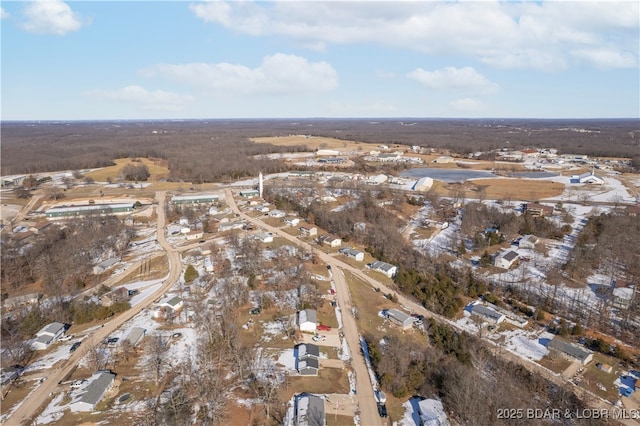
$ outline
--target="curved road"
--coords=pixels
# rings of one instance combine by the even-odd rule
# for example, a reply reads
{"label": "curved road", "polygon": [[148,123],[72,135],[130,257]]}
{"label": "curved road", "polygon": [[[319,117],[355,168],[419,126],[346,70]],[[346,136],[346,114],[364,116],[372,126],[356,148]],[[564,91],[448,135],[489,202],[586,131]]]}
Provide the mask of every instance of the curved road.
{"label": "curved road", "polygon": [[64,379],[77,365],[82,358],[92,346],[99,345],[108,336],[151,304],[162,295],[178,281],[182,269],[180,255],[166,240],[164,231],[165,221],[165,204],[166,192],[156,192],[156,197],[158,201],[157,210],[157,239],[166,252],[169,262],[169,274],[159,289],[138,305],[115,317],[110,321],[88,335],[84,342],[62,365],[47,373],[46,381],[30,394],[7,420],[6,424],[15,425],[28,423],[48,399],[50,394],[57,390],[59,381]]}
{"label": "curved road", "polygon": [[[231,191],[227,189],[227,202],[235,212],[248,221],[292,242],[316,254],[325,262],[332,267],[334,281],[336,282],[338,299],[343,315],[344,332],[353,358],[352,364],[358,378],[357,385],[357,395],[359,399],[361,414],[360,422],[364,425],[375,425],[380,424],[371,386],[367,384],[369,379],[362,379],[363,375],[369,376],[363,358],[354,356],[359,352],[359,338],[354,318],[350,313],[351,309],[349,292],[343,273],[335,272],[346,270],[372,286],[379,289],[383,293],[393,293],[397,295],[399,305],[408,308],[412,313],[421,314],[428,318],[432,318],[441,323],[445,323],[461,331],[465,331],[454,322],[440,315],[433,313],[402,294],[390,288],[366,274],[361,270],[339,260],[330,255],[291,235],[261,221],[250,217],[240,211],[235,204]],[[497,355],[507,360],[523,366],[533,373],[541,375],[554,383],[564,385],[571,384],[560,376],[540,365],[507,351],[491,340],[482,339],[497,348]],[[585,389],[572,385],[573,389],[589,407],[609,410],[613,408],[611,404]],[[618,420],[625,425],[636,425],[640,423],[633,419]],[[366,413],[373,414],[365,418]]]}
{"label": "curved road", "polygon": [[259,220],[251,217],[240,211],[235,202],[231,190],[226,190],[226,202],[236,214],[257,226],[265,229],[272,233],[288,240],[294,244],[316,254],[332,268],[332,273],[336,288],[337,300],[342,312],[343,332],[352,356],[351,364],[356,377],[356,395],[358,399],[360,414],[360,424],[369,426],[378,425],[388,424],[378,416],[377,407],[369,374],[363,356],[357,356],[360,352],[360,339],[355,320],[351,313],[350,296],[348,287],[344,275],[338,270],[343,266],[342,262],[302,241],[297,238]]}

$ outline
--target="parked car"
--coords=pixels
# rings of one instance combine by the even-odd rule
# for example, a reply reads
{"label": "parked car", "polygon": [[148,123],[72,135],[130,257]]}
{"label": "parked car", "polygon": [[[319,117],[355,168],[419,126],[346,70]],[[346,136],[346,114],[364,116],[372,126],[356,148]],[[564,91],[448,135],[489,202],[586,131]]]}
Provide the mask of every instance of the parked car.
{"label": "parked car", "polygon": [[377,406],[379,415],[380,417],[385,418],[387,417],[387,409],[385,404],[383,404],[379,403]]}
{"label": "parked car", "polygon": [[79,341],[74,343],[73,344],[70,349],[70,352],[74,352],[81,344],[81,342]]}
{"label": "parked car", "polygon": [[331,327],[323,324],[319,324],[317,327],[318,330],[323,331],[330,331],[331,329]]}

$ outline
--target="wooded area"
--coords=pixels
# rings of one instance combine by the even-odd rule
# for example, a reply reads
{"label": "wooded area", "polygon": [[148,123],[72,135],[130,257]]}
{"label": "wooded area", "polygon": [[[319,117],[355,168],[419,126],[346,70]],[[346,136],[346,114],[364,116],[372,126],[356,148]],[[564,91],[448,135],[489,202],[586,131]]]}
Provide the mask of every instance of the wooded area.
{"label": "wooded area", "polygon": [[262,158],[262,154],[289,151],[306,151],[306,147],[281,147],[251,142],[248,138],[264,136],[283,136],[294,134],[330,137],[373,144],[389,144],[417,145],[452,151],[463,155],[472,152],[504,148],[514,149],[532,146],[557,148],[560,153],[577,153],[595,156],[614,156],[635,157],[635,164],[640,166],[640,131],[635,120],[414,120],[410,123],[393,120],[317,120],[215,120],[119,122],[1,122],[3,160],[0,169],[2,174],[25,174],[51,171],[101,167],[113,164],[113,159],[129,157],[152,157],[168,159],[172,179],[199,182],[232,179],[256,174],[259,170],[269,173],[285,170],[285,165],[281,161]]}

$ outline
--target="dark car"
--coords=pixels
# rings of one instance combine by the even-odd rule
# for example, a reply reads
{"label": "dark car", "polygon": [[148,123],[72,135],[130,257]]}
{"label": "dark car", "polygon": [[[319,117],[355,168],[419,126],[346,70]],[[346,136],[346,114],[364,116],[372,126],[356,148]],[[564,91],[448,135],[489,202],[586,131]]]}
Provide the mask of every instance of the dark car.
{"label": "dark car", "polygon": [[327,269],[329,270],[333,269],[331,267],[331,265],[327,265]]}
{"label": "dark car", "polygon": [[73,344],[70,349],[70,352],[74,352],[81,344],[81,342],[79,341],[74,343]]}
{"label": "dark car", "polygon": [[387,417],[387,409],[385,404],[378,403],[380,404],[377,405],[379,416],[385,418]]}

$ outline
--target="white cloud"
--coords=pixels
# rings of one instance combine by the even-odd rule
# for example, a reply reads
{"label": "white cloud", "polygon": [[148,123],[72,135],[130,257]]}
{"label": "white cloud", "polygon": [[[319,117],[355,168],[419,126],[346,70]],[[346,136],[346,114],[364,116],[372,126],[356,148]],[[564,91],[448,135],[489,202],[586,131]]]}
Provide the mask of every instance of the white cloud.
{"label": "white cloud", "polygon": [[10,14],[3,9],[5,8],[0,7],[0,19],[5,19],[10,17]]}
{"label": "white cloud", "polygon": [[24,12],[26,19],[21,26],[27,31],[37,33],[42,33],[59,35],[63,35],[69,32],[78,31],[84,24],[80,15],[73,11],[65,2],[58,0],[38,0],[30,3],[25,7]]}
{"label": "white cloud", "polygon": [[482,111],[486,109],[486,104],[480,101],[470,98],[465,98],[461,99],[458,99],[450,102],[449,104],[456,112],[467,113],[477,113]]}
{"label": "white cloud", "polygon": [[582,63],[582,57],[576,57],[571,53],[577,49],[598,53],[614,39],[614,51],[629,53],[634,61],[616,61],[615,67],[638,66],[638,42],[640,3],[628,1],[591,1],[578,3],[557,1],[531,2],[478,1],[472,2],[258,2],[241,1],[225,2],[215,1],[195,4],[189,7],[199,19],[254,36],[274,35],[292,37],[300,46],[322,49],[331,44],[372,43],[435,54],[450,55],[466,55],[496,67],[513,68],[531,68],[549,71],[563,69],[577,61]]}
{"label": "white cloud", "polygon": [[499,85],[490,81],[484,76],[471,67],[456,68],[454,67],[446,67],[435,71],[429,71],[419,68],[407,74],[407,77],[416,81],[429,88],[435,89],[454,90],[461,90],[484,94],[493,93],[499,90]]}
{"label": "white cloud", "polygon": [[182,95],[161,90],[151,91],[135,85],[128,86],[114,90],[96,90],[86,93],[91,99],[131,103],[141,105],[144,109],[151,110],[178,111],[184,108],[185,104],[192,101],[194,97],[187,95]]}
{"label": "white cloud", "polygon": [[160,76],[175,81],[218,92],[230,92],[242,94],[289,94],[330,91],[337,87],[337,74],[330,64],[323,62],[310,62],[305,58],[298,56],[278,53],[270,56],[266,56],[258,67],[252,69],[244,65],[224,63],[211,64],[207,63],[167,64],[159,64],[140,71],[141,75],[148,77]]}

